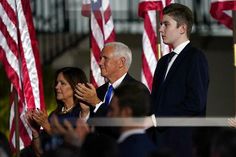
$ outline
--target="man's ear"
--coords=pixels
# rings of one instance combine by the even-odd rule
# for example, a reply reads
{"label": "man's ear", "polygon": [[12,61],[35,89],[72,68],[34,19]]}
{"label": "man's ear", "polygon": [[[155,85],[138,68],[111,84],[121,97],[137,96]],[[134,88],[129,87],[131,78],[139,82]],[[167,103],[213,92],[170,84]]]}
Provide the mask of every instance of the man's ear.
{"label": "man's ear", "polygon": [[119,68],[120,67],[121,67],[125,66],[126,62],[126,61],[125,57],[121,57],[120,60]]}
{"label": "man's ear", "polygon": [[132,117],[133,116],[133,112],[131,108],[127,106],[125,107],[123,107],[121,113],[123,117]]}
{"label": "man's ear", "polygon": [[182,24],[181,26],[180,24],[180,33],[183,34],[187,32],[187,25],[186,24]]}

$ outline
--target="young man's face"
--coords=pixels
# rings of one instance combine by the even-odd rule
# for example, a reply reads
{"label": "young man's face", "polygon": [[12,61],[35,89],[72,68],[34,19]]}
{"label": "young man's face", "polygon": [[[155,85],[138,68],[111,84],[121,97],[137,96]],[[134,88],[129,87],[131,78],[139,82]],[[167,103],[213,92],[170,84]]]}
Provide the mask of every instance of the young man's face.
{"label": "young man's face", "polygon": [[164,43],[170,45],[174,47],[181,43],[183,33],[186,33],[186,31],[184,31],[183,27],[181,24],[178,28],[177,25],[177,23],[172,17],[168,15],[164,15],[160,26],[159,31]]}

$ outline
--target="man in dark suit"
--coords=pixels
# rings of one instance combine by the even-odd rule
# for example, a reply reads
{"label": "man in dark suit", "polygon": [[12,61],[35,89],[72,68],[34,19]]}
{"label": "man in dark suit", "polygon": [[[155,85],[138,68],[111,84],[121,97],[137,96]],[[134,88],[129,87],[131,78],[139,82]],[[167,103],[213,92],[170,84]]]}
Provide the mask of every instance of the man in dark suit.
{"label": "man in dark suit", "polygon": [[[151,95],[152,99],[152,107],[151,111],[158,117],[182,117],[205,116],[207,99],[207,94],[209,81],[208,70],[208,63],[202,51],[192,46],[189,40],[193,23],[193,16],[191,11],[187,6],[175,3],[165,7],[163,11],[163,17],[159,31],[164,43],[169,45],[173,48],[173,52],[162,57],[158,62],[155,72],[152,91]],[[169,128],[157,128],[156,142],[159,148],[167,148],[174,152],[177,157],[192,157],[192,128],[188,127],[177,127],[175,128],[171,127]]]}
{"label": "man in dark suit", "polygon": [[156,147],[149,137],[146,134],[144,126],[142,125],[145,121],[135,119],[147,116],[149,112],[150,104],[150,99],[149,92],[147,88],[140,84],[138,85],[134,83],[128,83],[130,84],[121,85],[114,90],[114,95],[110,104],[108,112],[108,117],[117,118],[123,118],[125,119],[123,123],[124,125],[119,127],[119,131],[121,134],[118,139],[119,153],[119,157],[148,157],[149,154],[155,151]]}
{"label": "man in dark suit", "polygon": [[[101,59],[99,63],[100,68],[101,70],[101,74],[107,81],[106,83],[96,89],[95,88],[92,84],[79,84],[78,83],[76,92],[77,92],[76,96],[81,100],[82,100],[93,106],[93,110],[90,114],[94,117],[102,117],[106,116],[109,103],[110,103],[113,93],[109,94],[108,94],[109,88],[111,85],[113,89],[117,88],[119,85],[129,83],[134,83],[138,86],[140,84],[144,86],[142,83],[136,80],[128,74],[128,71],[132,61],[132,54],[130,49],[124,44],[120,42],[113,42],[105,44],[101,54]],[[108,97],[107,95],[110,95],[109,99]]]}

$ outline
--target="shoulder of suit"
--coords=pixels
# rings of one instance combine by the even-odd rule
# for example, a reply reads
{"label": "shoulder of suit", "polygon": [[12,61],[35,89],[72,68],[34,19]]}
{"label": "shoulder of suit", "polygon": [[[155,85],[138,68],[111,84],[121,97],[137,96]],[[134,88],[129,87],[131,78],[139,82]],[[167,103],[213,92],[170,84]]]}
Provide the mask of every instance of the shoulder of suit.
{"label": "shoulder of suit", "polygon": [[145,89],[150,93],[148,89],[142,82],[137,80],[128,74],[127,73],[126,78],[127,76],[126,81],[123,81],[122,84],[129,84],[127,83],[135,84],[143,86],[144,90]]}
{"label": "shoulder of suit", "polygon": [[[190,56],[204,56],[204,54],[203,50],[194,46],[190,43],[187,45],[186,46],[183,51],[184,53],[189,55]],[[191,53],[188,53],[189,52]]]}

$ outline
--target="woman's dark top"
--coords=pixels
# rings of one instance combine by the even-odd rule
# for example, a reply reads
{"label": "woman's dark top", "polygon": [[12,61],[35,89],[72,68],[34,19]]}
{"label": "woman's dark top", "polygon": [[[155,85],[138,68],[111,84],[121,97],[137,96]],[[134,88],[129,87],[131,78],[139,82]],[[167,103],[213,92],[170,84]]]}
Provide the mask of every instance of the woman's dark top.
{"label": "woman's dark top", "polygon": [[[41,146],[44,152],[49,152],[58,148],[63,145],[64,142],[63,137],[62,137],[59,135],[55,135],[55,134],[51,136],[49,135],[44,131],[42,131],[40,135],[41,142]],[[49,116],[49,123],[52,123],[50,122],[52,119],[52,115],[56,115],[60,123],[63,125],[63,121],[66,119],[71,122],[72,126],[75,127],[76,127],[76,120],[79,118],[81,109],[79,104],[78,104],[69,111],[66,113],[62,113],[61,110],[56,110],[52,112]]]}
{"label": "woman's dark top", "polygon": [[54,113],[56,115],[59,121],[59,122],[64,123],[62,122],[66,119],[72,123],[72,125],[75,125],[77,118],[81,117],[80,116],[80,113],[81,109],[79,103],[78,105],[74,105],[76,106],[71,109],[73,110],[70,110],[70,111],[66,113],[62,113],[61,111],[55,112],[57,111],[53,111],[49,116],[49,122],[51,121],[51,117]]}

